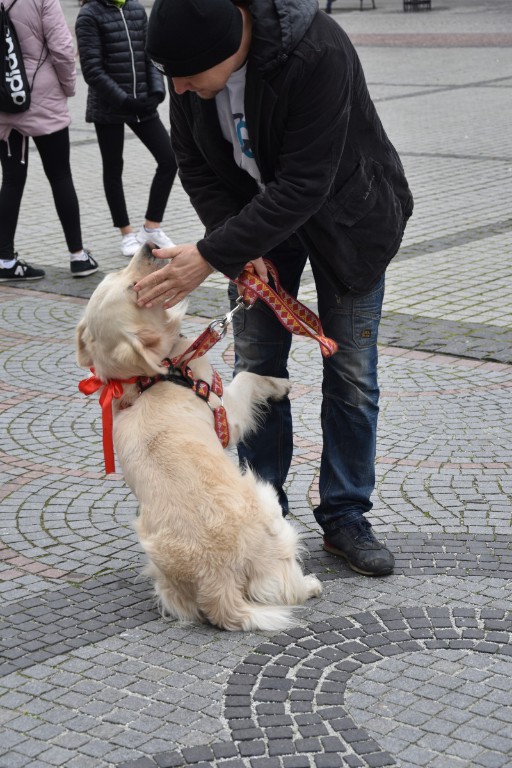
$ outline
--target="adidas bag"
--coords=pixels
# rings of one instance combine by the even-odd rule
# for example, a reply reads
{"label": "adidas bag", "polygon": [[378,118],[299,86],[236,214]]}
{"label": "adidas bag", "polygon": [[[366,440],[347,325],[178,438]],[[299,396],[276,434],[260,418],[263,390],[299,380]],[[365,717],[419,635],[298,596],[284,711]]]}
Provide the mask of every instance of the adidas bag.
{"label": "adidas bag", "polygon": [[13,1],[9,7],[5,8],[2,2],[0,6],[0,112],[11,113],[23,112],[29,109],[30,105],[31,88],[27,77],[23,61],[23,56],[14,25],[10,19],[8,12],[17,0]]}

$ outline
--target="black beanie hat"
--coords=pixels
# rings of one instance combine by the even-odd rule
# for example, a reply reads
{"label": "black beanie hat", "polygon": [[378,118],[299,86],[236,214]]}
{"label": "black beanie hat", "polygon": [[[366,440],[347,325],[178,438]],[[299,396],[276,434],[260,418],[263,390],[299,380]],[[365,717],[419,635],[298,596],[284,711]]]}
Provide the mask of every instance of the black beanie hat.
{"label": "black beanie hat", "polygon": [[240,48],[243,26],[242,15],[239,9],[229,0],[155,0],[148,22],[146,49],[148,56],[155,62],[163,66],[165,74],[171,77],[182,77],[191,76],[207,70],[232,56]]}

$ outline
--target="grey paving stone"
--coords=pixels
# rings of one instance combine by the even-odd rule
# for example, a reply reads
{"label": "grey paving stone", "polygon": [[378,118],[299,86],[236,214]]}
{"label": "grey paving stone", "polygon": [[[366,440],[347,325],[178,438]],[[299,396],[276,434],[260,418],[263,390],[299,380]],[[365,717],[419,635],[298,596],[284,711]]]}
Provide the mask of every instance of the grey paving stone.
{"label": "grey paving stone", "polygon": [[67,760],[73,756],[69,750],[60,747],[54,746],[44,751],[40,754],[39,759],[50,765],[59,766],[65,764]]}
{"label": "grey paving stone", "polygon": [[302,756],[298,755],[296,756],[284,756],[282,760],[283,768],[307,768],[310,764],[309,760],[307,756]]}
{"label": "grey paving stone", "polygon": [[154,768],[155,764],[154,761],[146,757],[142,757],[134,761],[130,761],[124,764],[120,764],[119,768]]}
{"label": "grey paving stone", "polygon": [[163,753],[159,755],[155,755],[155,761],[159,768],[175,768],[184,764],[183,758],[179,753],[175,752],[176,753]]}
{"label": "grey paving stone", "polygon": [[[23,755],[13,751],[9,755],[5,756],[5,763],[4,761],[5,768],[24,768],[27,759],[26,755]],[[40,768],[44,768],[50,764],[42,761],[38,761],[40,766]]]}
{"label": "grey paving stone", "polygon": [[314,760],[314,764],[319,768],[338,768],[343,765],[342,759],[339,755],[329,754],[320,754],[315,756]]}

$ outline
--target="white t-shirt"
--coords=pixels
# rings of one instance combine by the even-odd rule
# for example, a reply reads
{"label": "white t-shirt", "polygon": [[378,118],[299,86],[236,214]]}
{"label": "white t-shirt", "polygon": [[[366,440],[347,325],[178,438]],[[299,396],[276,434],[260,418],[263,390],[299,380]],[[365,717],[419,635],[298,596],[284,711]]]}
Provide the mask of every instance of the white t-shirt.
{"label": "white t-shirt", "polygon": [[236,164],[252,176],[262,190],[264,187],[261,180],[261,176],[252,151],[245,118],[244,99],[247,63],[231,75],[224,88],[215,98],[220,125],[224,138],[232,144]]}

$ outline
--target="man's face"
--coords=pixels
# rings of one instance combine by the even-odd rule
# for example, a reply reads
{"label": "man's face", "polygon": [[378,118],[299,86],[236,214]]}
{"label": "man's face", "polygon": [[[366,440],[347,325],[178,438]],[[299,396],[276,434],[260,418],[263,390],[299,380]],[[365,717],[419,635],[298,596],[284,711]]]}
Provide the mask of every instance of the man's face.
{"label": "man's face", "polygon": [[236,55],[225,60],[219,64],[205,71],[192,76],[171,78],[175,92],[180,95],[188,91],[195,92],[201,99],[213,99],[225,86],[230,76],[236,68]]}

